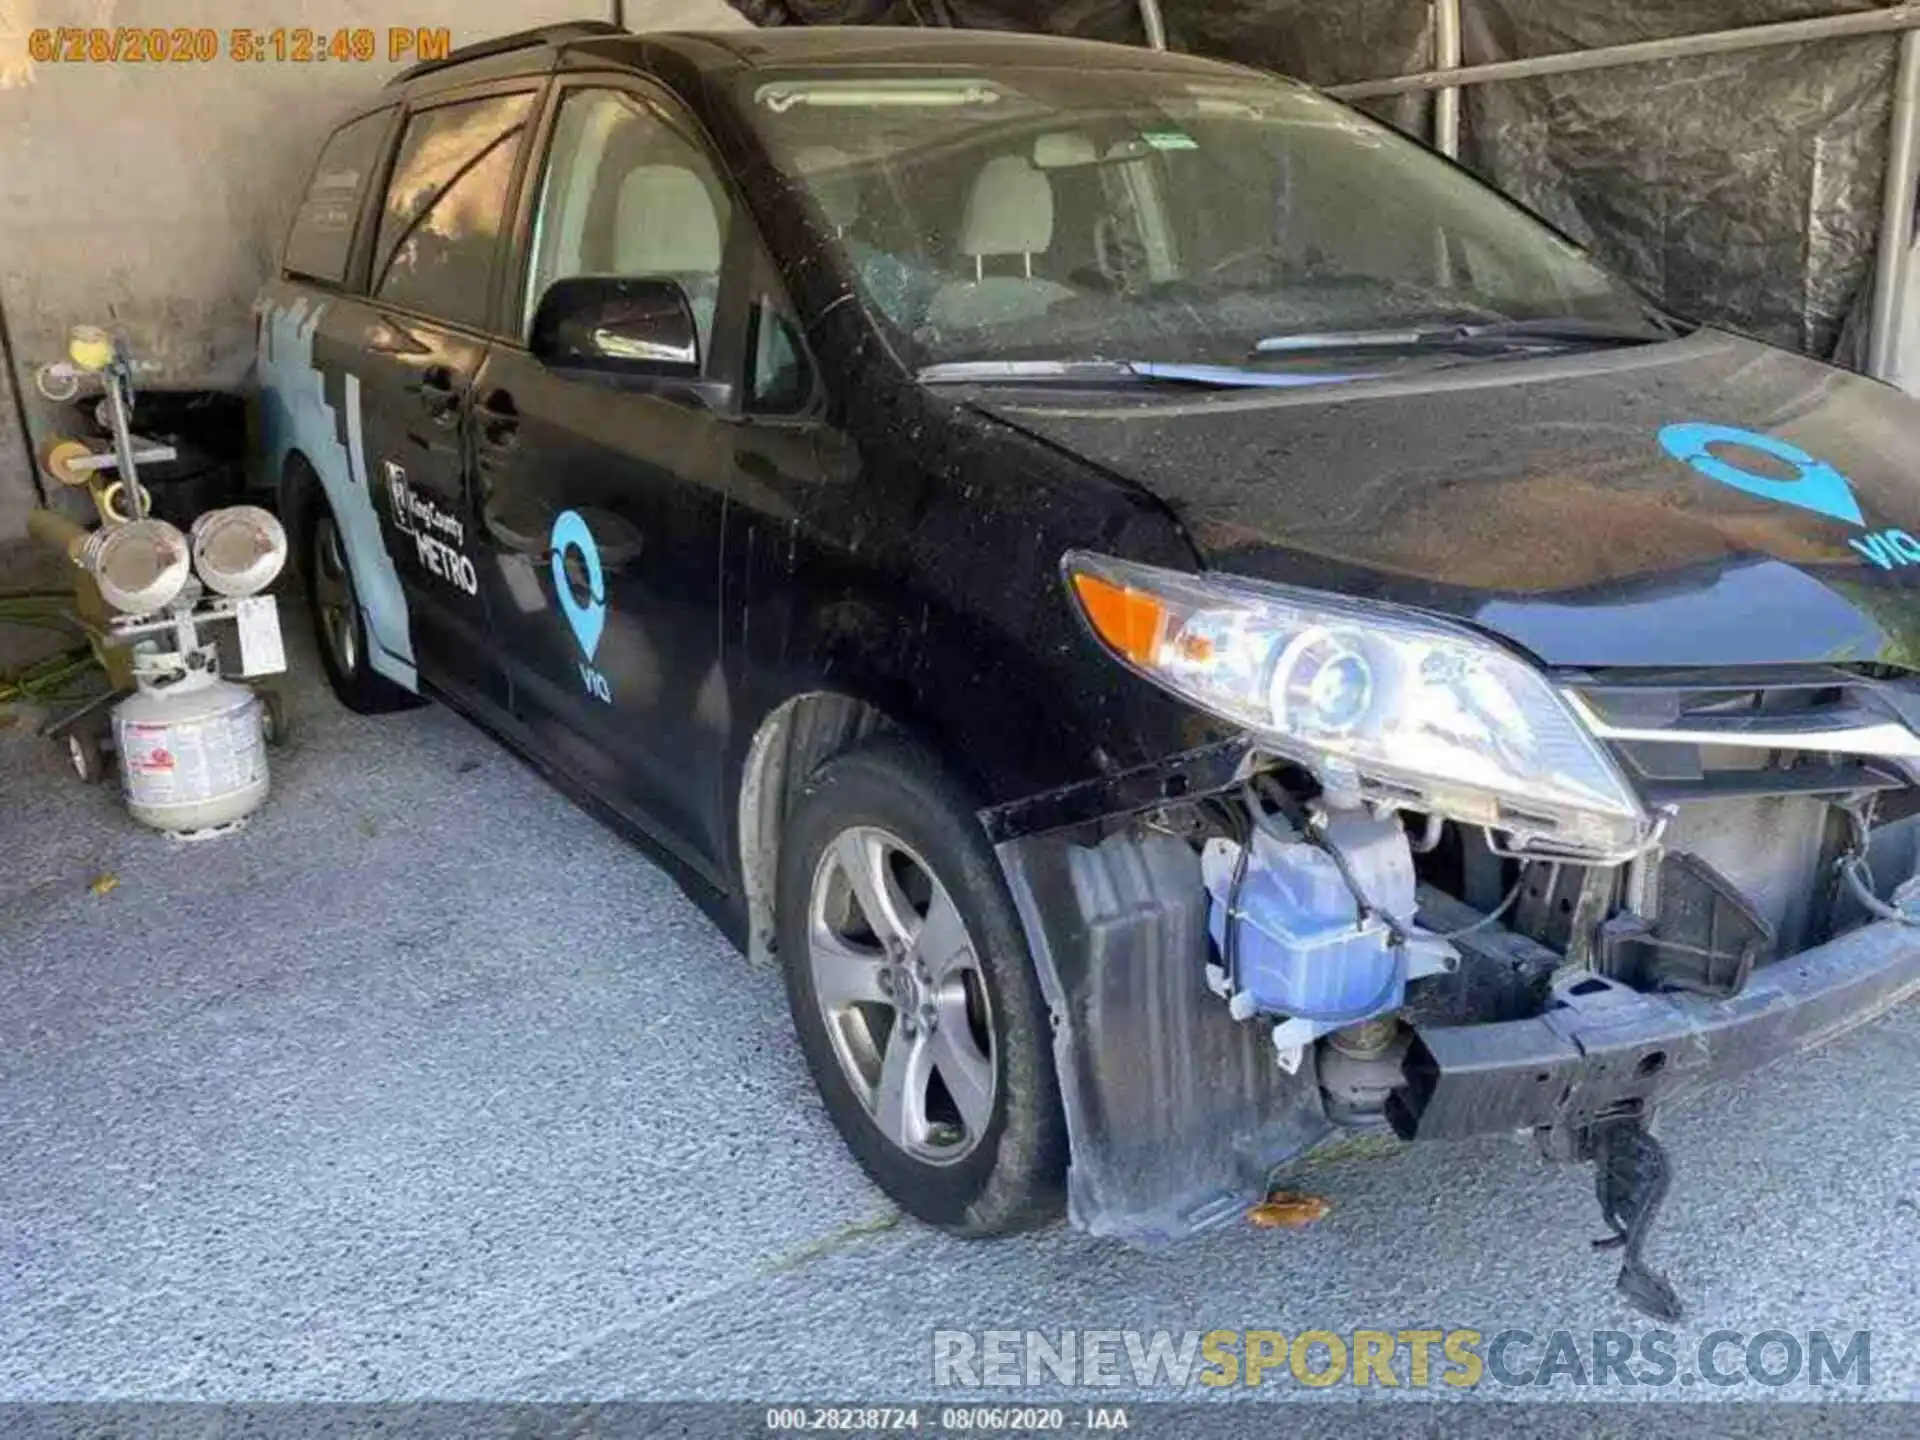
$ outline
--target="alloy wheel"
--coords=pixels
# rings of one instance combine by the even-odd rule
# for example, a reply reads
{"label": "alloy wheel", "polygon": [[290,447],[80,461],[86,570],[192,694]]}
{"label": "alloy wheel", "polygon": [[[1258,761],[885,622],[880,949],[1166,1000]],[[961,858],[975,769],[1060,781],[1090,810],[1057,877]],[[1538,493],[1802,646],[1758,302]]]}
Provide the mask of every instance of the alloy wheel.
{"label": "alloy wheel", "polygon": [[821,855],[813,879],[808,915],[808,948],[813,986],[836,1057],[852,1090],[890,1143],[923,1162],[952,1165],[974,1151],[989,1130],[998,1094],[992,1003],[975,944],[951,896],[923,859],[896,835],[877,826],[857,826],[842,831]]}
{"label": "alloy wheel", "polygon": [[314,584],[321,631],[335,665],[342,675],[353,675],[359,666],[360,616],[352,579],[336,523],[331,515],[321,515],[316,523]]}

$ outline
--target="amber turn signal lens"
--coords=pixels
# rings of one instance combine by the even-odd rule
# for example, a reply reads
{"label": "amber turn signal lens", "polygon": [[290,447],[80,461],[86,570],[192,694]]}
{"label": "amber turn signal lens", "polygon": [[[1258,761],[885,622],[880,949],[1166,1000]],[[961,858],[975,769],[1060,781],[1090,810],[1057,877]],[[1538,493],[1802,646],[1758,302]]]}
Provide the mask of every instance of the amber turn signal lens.
{"label": "amber turn signal lens", "polygon": [[1072,574],[1072,584],[1085,614],[1100,637],[1126,659],[1143,666],[1152,663],[1168,614],[1165,606],[1151,594],[1119,585],[1082,571]]}

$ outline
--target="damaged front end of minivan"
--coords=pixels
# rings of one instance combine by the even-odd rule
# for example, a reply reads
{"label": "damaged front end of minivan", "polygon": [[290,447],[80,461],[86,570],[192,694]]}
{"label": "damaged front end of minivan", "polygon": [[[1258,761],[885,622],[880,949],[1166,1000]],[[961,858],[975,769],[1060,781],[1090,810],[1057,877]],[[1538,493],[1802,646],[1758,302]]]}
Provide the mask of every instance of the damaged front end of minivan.
{"label": "damaged front end of minivan", "polygon": [[1388,1131],[1406,1141],[1532,1131],[1549,1156],[1591,1162],[1625,1297],[1645,1313],[1674,1319],[1681,1305],[1641,1251],[1668,1187],[1667,1159],[1647,1127],[1658,1106],[1869,1021],[1920,990],[1920,685],[1882,667],[1827,665],[1716,670],[1545,671],[1487,634],[1421,612],[1214,574],[1188,575],[1075,553],[1064,577],[1092,634],[1128,669],[1242,729],[1237,738],[985,812],[1053,1013],[1055,1053],[1071,1139],[1070,1216],[1084,1229],[1153,1243],[1228,1223],[1266,1190],[1275,1169],[1341,1132]]}

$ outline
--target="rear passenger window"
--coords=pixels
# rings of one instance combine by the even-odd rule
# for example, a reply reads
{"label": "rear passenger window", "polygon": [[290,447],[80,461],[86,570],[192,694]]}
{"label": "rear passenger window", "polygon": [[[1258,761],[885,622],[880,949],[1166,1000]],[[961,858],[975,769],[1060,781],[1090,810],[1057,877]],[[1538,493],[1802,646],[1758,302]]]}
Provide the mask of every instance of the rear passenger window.
{"label": "rear passenger window", "polygon": [[378,298],[443,319],[476,327],[484,323],[514,164],[532,106],[532,94],[523,93],[443,106],[412,116],[403,135],[386,196],[374,255],[373,292]]}
{"label": "rear passenger window", "polygon": [[340,128],[325,146],[289,233],[282,263],[287,273],[333,284],[344,282],[349,261],[355,223],[367,179],[379,159],[382,139],[393,112],[386,110],[360,118]]}

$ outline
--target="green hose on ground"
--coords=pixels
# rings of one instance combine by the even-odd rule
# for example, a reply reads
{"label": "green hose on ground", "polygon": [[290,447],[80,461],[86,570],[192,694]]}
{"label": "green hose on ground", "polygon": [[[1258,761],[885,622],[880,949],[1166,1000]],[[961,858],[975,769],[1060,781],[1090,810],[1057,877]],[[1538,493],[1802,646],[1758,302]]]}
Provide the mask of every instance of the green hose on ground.
{"label": "green hose on ground", "polygon": [[82,646],[60,653],[11,673],[0,675],[0,705],[23,700],[39,700],[62,697],[73,684],[95,668],[91,647]]}
{"label": "green hose on ground", "polygon": [[[60,699],[79,681],[97,667],[91,647],[84,644],[66,649],[11,672],[0,672],[0,704],[29,700]],[[74,600],[70,592],[26,592],[0,593],[0,623],[70,633],[76,629],[69,613]]]}

